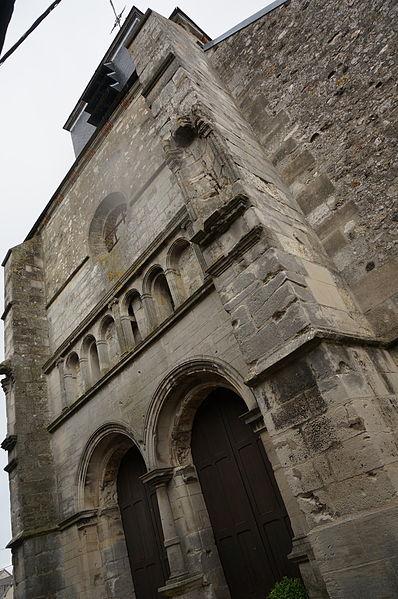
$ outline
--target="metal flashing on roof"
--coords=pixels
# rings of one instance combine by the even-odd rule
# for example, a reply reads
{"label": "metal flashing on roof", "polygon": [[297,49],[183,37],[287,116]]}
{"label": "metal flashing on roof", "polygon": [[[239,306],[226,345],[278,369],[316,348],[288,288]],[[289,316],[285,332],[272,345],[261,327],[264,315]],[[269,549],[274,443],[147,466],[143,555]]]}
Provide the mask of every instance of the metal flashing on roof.
{"label": "metal flashing on roof", "polygon": [[99,64],[70,115],[69,116],[63,128],[69,131],[73,127],[76,117],[80,114],[81,110],[80,111],[82,100],[92,87],[94,83],[101,74],[103,64],[112,61],[116,52],[127,43],[129,37],[138,26],[145,15],[139,9],[134,6],[124,21],[123,25],[105,54]]}
{"label": "metal flashing on roof", "polygon": [[274,0],[270,4],[246,19],[229,30],[220,36],[206,44],[203,48],[205,52],[206,51],[238,32],[270,12],[281,5],[287,2],[289,0]]}

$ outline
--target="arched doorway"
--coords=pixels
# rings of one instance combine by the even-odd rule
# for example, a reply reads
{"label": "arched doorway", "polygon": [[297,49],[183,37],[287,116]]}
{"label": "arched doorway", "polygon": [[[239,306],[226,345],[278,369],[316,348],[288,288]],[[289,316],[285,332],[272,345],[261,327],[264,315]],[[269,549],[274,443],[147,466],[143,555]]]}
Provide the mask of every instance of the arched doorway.
{"label": "arched doorway", "polygon": [[278,489],[272,469],[261,442],[247,425],[238,417],[248,410],[241,398],[228,389],[219,388],[210,393],[198,409],[194,420],[191,443],[192,455],[198,474],[213,530],[221,562],[232,599],[263,599],[277,581],[284,576],[299,576],[298,569],[286,558],[291,549],[292,533],[288,516]]}
{"label": "arched doorway", "polygon": [[137,448],[135,447],[128,451],[121,461],[117,478],[117,486],[118,500],[124,531],[134,586],[136,599],[154,599],[159,597],[157,589],[163,586],[169,574],[168,564],[163,542],[163,536],[155,489],[151,489],[140,480],[141,476],[146,473],[145,463]]}

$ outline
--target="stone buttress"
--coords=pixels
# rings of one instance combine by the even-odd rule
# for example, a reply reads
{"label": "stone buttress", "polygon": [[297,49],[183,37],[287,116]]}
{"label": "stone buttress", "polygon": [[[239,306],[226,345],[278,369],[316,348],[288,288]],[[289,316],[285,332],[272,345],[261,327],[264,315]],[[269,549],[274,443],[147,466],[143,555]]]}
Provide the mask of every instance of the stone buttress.
{"label": "stone buttress", "polygon": [[57,500],[54,467],[49,434],[46,428],[48,421],[48,408],[47,385],[41,366],[49,354],[48,327],[45,308],[45,295],[43,273],[43,260],[40,238],[36,237],[10,250],[4,262],[6,287],[4,322],[7,353],[0,372],[7,375],[2,382],[6,394],[8,426],[7,436],[1,446],[8,451],[9,461],[6,470],[9,474],[12,497],[12,539],[9,545],[13,552],[14,578],[17,582],[15,597],[40,597],[46,588],[47,597],[55,597],[57,591],[62,585],[62,567],[60,550],[56,530]]}

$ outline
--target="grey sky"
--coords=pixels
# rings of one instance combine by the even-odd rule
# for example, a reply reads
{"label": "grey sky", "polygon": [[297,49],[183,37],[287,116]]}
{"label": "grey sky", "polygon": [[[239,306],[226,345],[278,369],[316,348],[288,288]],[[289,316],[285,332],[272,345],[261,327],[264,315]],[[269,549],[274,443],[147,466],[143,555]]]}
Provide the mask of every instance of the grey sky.
{"label": "grey sky", "polygon": [[[71,141],[62,127],[93,72],[112,40],[110,33],[113,23],[113,15],[109,0],[64,0],[0,69],[0,163],[1,167],[0,186],[1,209],[0,230],[0,254],[2,260],[8,248],[21,243],[74,160]],[[271,0],[248,0],[241,2],[226,0],[179,0],[178,6],[212,37],[216,37],[244,19],[269,4]],[[51,0],[17,0],[3,51],[5,52],[50,4]],[[11,560],[9,551],[3,549],[11,537],[9,521],[8,487],[7,476],[2,469],[6,463],[6,454],[1,450],[0,462],[0,568],[9,565]],[[150,0],[147,5],[138,0],[135,5],[144,12],[148,7],[168,17],[176,6],[176,0]],[[4,396],[1,396],[0,417],[0,441],[6,436]],[[126,5],[124,17],[135,3],[130,0],[113,0],[118,12]]]}

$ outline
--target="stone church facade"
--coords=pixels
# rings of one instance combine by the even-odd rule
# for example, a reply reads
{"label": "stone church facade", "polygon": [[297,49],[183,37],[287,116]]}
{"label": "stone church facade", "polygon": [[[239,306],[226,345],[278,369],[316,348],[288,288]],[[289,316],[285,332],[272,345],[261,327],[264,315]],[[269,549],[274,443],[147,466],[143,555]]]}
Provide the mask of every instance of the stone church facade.
{"label": "stone church facade", "polygon": [[8,433],[1,446],[8,451],[12,514],[12,548],[17,599],[73,599],[179,597],[186,599],[263,599],[280,577],[301,575],[312,599],[391,599],[398,596],[398,559],[397,336],[398,312],[396,171],[396,107],[394,38],[398,10],[393,0],[358,1],[279,0],[213,43],[180,9],[168,18],[134,9],[101,63],[67,123],[76,151],[76,161],[24,242],[5,257],[5,360],[0,366],[7,403]]}

